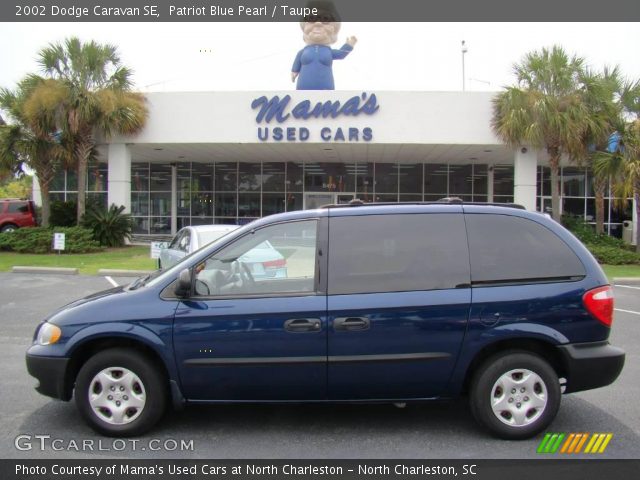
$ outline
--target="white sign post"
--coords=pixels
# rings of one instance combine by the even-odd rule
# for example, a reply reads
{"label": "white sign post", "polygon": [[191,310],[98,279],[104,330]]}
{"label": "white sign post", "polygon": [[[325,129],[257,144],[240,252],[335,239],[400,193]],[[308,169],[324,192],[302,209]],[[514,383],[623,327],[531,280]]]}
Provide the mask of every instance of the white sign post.
{"label": "white sign post", "polygon": [[53,249],[58,251],[58,255],[63,250],[65,250],[65,233],[54,233],[53,245]]}

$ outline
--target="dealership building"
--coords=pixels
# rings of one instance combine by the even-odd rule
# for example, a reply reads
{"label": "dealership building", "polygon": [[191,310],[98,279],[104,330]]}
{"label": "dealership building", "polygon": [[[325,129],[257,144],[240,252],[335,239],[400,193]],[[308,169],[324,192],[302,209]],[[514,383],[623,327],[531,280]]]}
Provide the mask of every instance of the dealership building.
{"label": "dealership building", "polygon": [[[516,202],[530,210],[549,211],[551,202],[550,175],[546,153],[526,146],[515,149],[506,146],[491,132],[492,92],[289,91],[285,92],[169,92],[147,93],[149,116],[145,129],[136,136],[110,138],[99,146],[98,161],[89,166],[88,196],[104,204],[124,205],[135,220],[134,232],[139,235],[172,234],[183,226],[218,223],[243,224],[253,219],[275,213],[347,202],[355,197],[367,202],[431,202],[450,195],[474,202]],[[595,221],[595,201],[590,172],[586,168],[566,162],[561,167],[562,212]],[[635,222],[629,223],[635,209],[617,210],[610,192],[606,195],[605,229],[614,236],[630,235]],[[77,187],[74,171],[60,173],[51,187],[53,200],[74,200]]]}

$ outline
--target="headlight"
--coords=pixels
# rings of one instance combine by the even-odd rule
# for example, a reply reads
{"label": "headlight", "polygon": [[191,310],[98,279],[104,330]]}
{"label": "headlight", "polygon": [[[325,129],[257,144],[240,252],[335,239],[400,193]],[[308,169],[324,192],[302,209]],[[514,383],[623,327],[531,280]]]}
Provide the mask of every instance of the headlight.
{"label": "headlight", "polygon": [[40,328],[37,336],[36,343],[43,346],[53,344],[59,340],[61,336],[61,329],[57,326],[53,324],[46,322]]}

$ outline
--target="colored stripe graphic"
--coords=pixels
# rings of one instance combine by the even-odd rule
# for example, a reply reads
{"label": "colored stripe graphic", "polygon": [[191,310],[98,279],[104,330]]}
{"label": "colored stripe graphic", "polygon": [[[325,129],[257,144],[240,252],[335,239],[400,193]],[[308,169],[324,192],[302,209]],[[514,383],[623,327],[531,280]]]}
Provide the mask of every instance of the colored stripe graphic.
{"label": "colored stripe graphic", "polygon": [[537,453],[542,454],[553,454],[557,453],[568,454],[577,454],[581,453],[594,454],[599,454],[604,453],[613,436],[613,433],[593,433],[595,434],[573,432],[568,434],[562,433],[546,433],[539,445],[537,449]]}

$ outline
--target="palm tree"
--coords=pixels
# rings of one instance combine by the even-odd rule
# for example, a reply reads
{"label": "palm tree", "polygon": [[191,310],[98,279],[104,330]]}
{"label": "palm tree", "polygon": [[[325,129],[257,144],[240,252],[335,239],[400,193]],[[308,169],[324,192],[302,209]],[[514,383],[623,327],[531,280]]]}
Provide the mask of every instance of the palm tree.
{"label": "palm tree", "polygon": [[35,171],[40,184],[42,205],[42,216],[41,225],[47,227],[49,224],[50,208],[49,189],[56,173],[64,159],[65,152],[60,144],[55,126],[51,119],[46,117],[38,118],[28,117],[25,111],[25,104],[35,89],[40,87],[49,81],[36,76],[29,76],[20,83],[15,91],[0,88],[0,105],[5,108],[13,119],[14,124],[0,126],[0,163],[6,168],[16,171],[20,170],[23,163]]}
{"label": "palm tree", "polygon": [[620,156],[613,152],[609,147],[617,137],[617,134],[624,122],[620,100],[623,82],[619,69],[616,67],[612,69],[606,67],[602,73],[585,70],[584,78],[586,98],[596,130],[586,130],[583,142],[583,147],[593,170],[593,184],[595,200],[596,234],[604,234],[604,197],[611,178],[615,178],[621,166]]}
{"label": "palm tree", "polygon": [[545,48],[526,54],[521,63],[514,65],[514,70],[517,80],[517,86],[508,87],[493,98],[493,110],[492,127],[496,135],[509,145],[516,148],[525,143],[535,148],[547,150],[551,174],[552,216],[556,221],[560,221],[559,167],[562,156],[566,155],[573,160],[578,160],[584,156],[583,140],[588,130],[597,130],[598,126],[593,124],[585,97],[583,81],[584,59],[574,56],[570,58],[560,46],[553,46],[550,50]]}
{"label": "palm tree", "polygon": [[[637,146],[638,142],[635,136],[638,131],[637,123],[640,118],[640,81],[631,82],[622,80],[617,74],[617,70],[612,71],[614,75],[608,77],[606,69],[602,79],[608,86],[608,102],[614,108],[608,114],[609,135],[594,142],[595,150],[591,155],[594,174],[594,187],[596,198],[596,207],[597,233],[603,233],[602,222],[604,216],[603,195],[607,184],[611,181],[614,189],[626,199],[634,195],[634,189],[631,182],[634,177],[633,167],[634,163],[634,152],[637,157]],[[598,215],[598,206],[601,201],[602,215]]]}
{"label": "palm tree", "polygon": [[52,44],[40,51],[39,62],[44,72],[54,83],[42,84],[28,100],[26,106],[29,116],[54,118],[61,133],[62,142],[67,148],[77,167],[78,186],[77,219],[79,223],[85,211],[86,199],[86,180],[88,163],[96,145],[96,136],[101,135],[107,138],[114,134],[130,135],[139,132],[144,127],[148,114],[143,95],[131,91],[131,70],[122,65],[115,46],[99,44],[93,41],[85,43],[74,37],[62,43]]}

